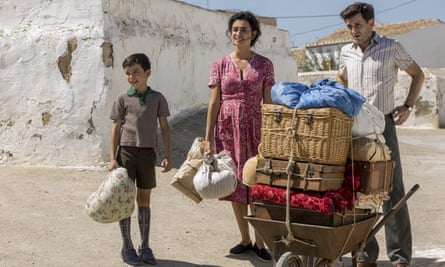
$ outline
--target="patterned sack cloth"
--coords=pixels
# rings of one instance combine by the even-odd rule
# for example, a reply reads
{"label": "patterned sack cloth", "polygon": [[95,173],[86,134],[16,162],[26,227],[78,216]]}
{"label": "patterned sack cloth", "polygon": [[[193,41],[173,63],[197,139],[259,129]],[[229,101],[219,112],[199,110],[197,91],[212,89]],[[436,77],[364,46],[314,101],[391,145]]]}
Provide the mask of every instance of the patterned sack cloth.
{"label": "patterned sack cloth", "polygon": [[364,194],[359,192],[358,194],[358,198],[355,204],[356,209],[357,208],[364,209],[370,209],[374,212],[378,212],[382,205],[383,205],[383,201],[388,201],[390,198],[388,192],[380,192],[372,194]]}
{"label": "patterned sack cloth", "polygon": [[109,172],[109,173],[98,189],[89,196],[86,202],[85,207],[87,214],[94,220],[101,223],[110,223],[119,221],[126,218],[130,217],[135,207],[136,187],[132,179],[128,177],[127,169],[121,167]]}

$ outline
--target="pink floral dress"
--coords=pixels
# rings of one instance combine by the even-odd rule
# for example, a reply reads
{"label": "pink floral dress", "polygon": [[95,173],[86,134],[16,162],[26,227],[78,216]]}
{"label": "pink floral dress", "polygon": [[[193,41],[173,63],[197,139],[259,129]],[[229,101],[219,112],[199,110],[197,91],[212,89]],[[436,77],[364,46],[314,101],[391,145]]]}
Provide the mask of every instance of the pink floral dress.
{"label": "pink floral dress", "polygon": [[242,173],[245,162],[251,157],[257,155],[260,141],[261,132],[261,106],[263,95],[263,91],[266,86],[271,86],[275,83],[274,78],[274,70],[272,62],[267,58],[255,53],[249,65],[242,73],[240,68],[233,62],[231,56],[228,55],[214,62],[212,65],[208,86],[212,87],[216,85],[220,85],[221,91],[221,103],[214,134],[215,152],[226,150],[230,151],[235,165],[238,182],[237,189],[234,193],[221,199],[237,202],[243,204],[247,204],[251,203],[252,199],[250,188],[242,183]]}

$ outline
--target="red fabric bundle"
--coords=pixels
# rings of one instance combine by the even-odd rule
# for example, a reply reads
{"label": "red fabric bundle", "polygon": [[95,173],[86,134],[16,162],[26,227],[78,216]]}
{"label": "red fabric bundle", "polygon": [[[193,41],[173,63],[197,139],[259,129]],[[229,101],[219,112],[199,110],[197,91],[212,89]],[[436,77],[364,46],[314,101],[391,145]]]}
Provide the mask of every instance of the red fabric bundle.
{"label": "red fabric bundle", "polygon": [[[354,207],[354,203],[357,198],[357,194],[356,193],[360,187],[360,179],[358,171],[358,168],[354,168],[354,177],[352,174],[352,164],[347,164],[346,169],[344,182],[342,188],[335,190],[331,190],[323,192],[316,192],[291,189],[290,196],[290,206],[308,209],[321,212],[328,215],[332,214],[332,212],[344,212],[345,208],[350,210]],[[274,187],[266,185],[256,184],[252,186],[252,195],[254,199],[270,201],[281,204],[286,204],[286,188]],[[352,189],[354,185],[355,190]]]}
{"label": "red fabric bundle", "polygon": [[[317,211],[322,212],[329,215],[334,211],[334,204],[332,200],[327,197],[323,197],[319,194],[315,193],[300,193],[295,190],[291,190],[290,197],[290,206],[303,208]],[[270,201],[281,204],[286,204],[286,188],[275,187],[259,184],[255,184],[252,188],[252,195],[254,199]]]}

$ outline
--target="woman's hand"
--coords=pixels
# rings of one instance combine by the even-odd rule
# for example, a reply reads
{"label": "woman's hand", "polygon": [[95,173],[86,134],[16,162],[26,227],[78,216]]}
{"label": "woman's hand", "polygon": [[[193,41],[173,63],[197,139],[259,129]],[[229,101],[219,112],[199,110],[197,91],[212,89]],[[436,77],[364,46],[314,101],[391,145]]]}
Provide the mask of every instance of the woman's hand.
{"label": "woman's hand", "polygon": [[211,142],[209,141],[204,141],[204,151],[201,151],[204,153],[202,154],[207,153],[212,153],[213,155],[213,149],[211,145]]}

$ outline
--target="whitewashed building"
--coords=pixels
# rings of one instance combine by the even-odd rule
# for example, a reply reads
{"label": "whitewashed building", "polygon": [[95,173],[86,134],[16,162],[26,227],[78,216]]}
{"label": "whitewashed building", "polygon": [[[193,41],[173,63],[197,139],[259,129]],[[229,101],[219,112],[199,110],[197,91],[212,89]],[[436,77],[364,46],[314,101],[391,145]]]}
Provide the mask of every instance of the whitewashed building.
{"label": "whitewashed building", "polygon": [[[445,56],[445,23],[437,19],[425,19],[405,22],[386,24],[378,24],[374,28],[377,33],[400,41],[425,72],[425,79],[420,96],[415,105],[415,110],[411,114],[409,119],[402,127],[431,128],[445,128]],[[328,70],[335,70],[338,63],[339,55],[341,47],[352,41],[349,31],[345,28],[337,30],[333,33],[312,43],[306,44],[304,48],[296,48],[292,49],[292,53],[297,60],[298,64],[299,74],[298,81],[309,84],[321,78],[328,78],[334,80],[336,71],[312,71],[308,72],[308,66],[313,65],[314,61],[312,57],[316,58],[316,63],[322,65],[319,69]],[[403,104],[408,91],[411,78],[404,72],[399,72],[398,79],[395,90],[397,104]]]}
{"label": "whitewashed building", "polygon": [[[167,97],[172,115],[170,120],[174,120],[206,105],[210,93],[206,85],[212,61],[230,52],[232,47],[225,33],[230,13],[205,9],[172,0],[129,1],[111,0],[74,1],[24,0],[20,2],[3,1],[0,10],[0,101],[0,164],[71,166],[97,165],[109,159],[109,133],[111,126],[109,115],[112,102],[117,94],[128,87],[120,65],[125,57],[136,52],[146,53],[152,61],[152,74],[149,83],[155,90],[159,90]],[[257,51],[271,58],[276,65],[276,80],[295,80],[297,76],[295,59],[290,56],[289,33],[269,24],[262,24],[263,35],[256,47]]]}
{"label": "whitewashed building", "polygon": [[[424,19],[418,20],[386,24],[376,24],[374,30],[380,35],[395,39],[402,43],[407,50],[418,63],[421,67],[434,68],[441,68],[445,67],[445,31],[445,23],[437,19]],[[349,31],[345,28],[341,28],[331,34],[312,43],[306,44],[304,48],[296,48],[292,49],[294,55],[299,57],[299,69],[304,70],[304,65],[310,63],[309,60],[315,56],[317,61],[321,64],[331,58],[338,60],[339,54],[341,47],[352,41]]]}

